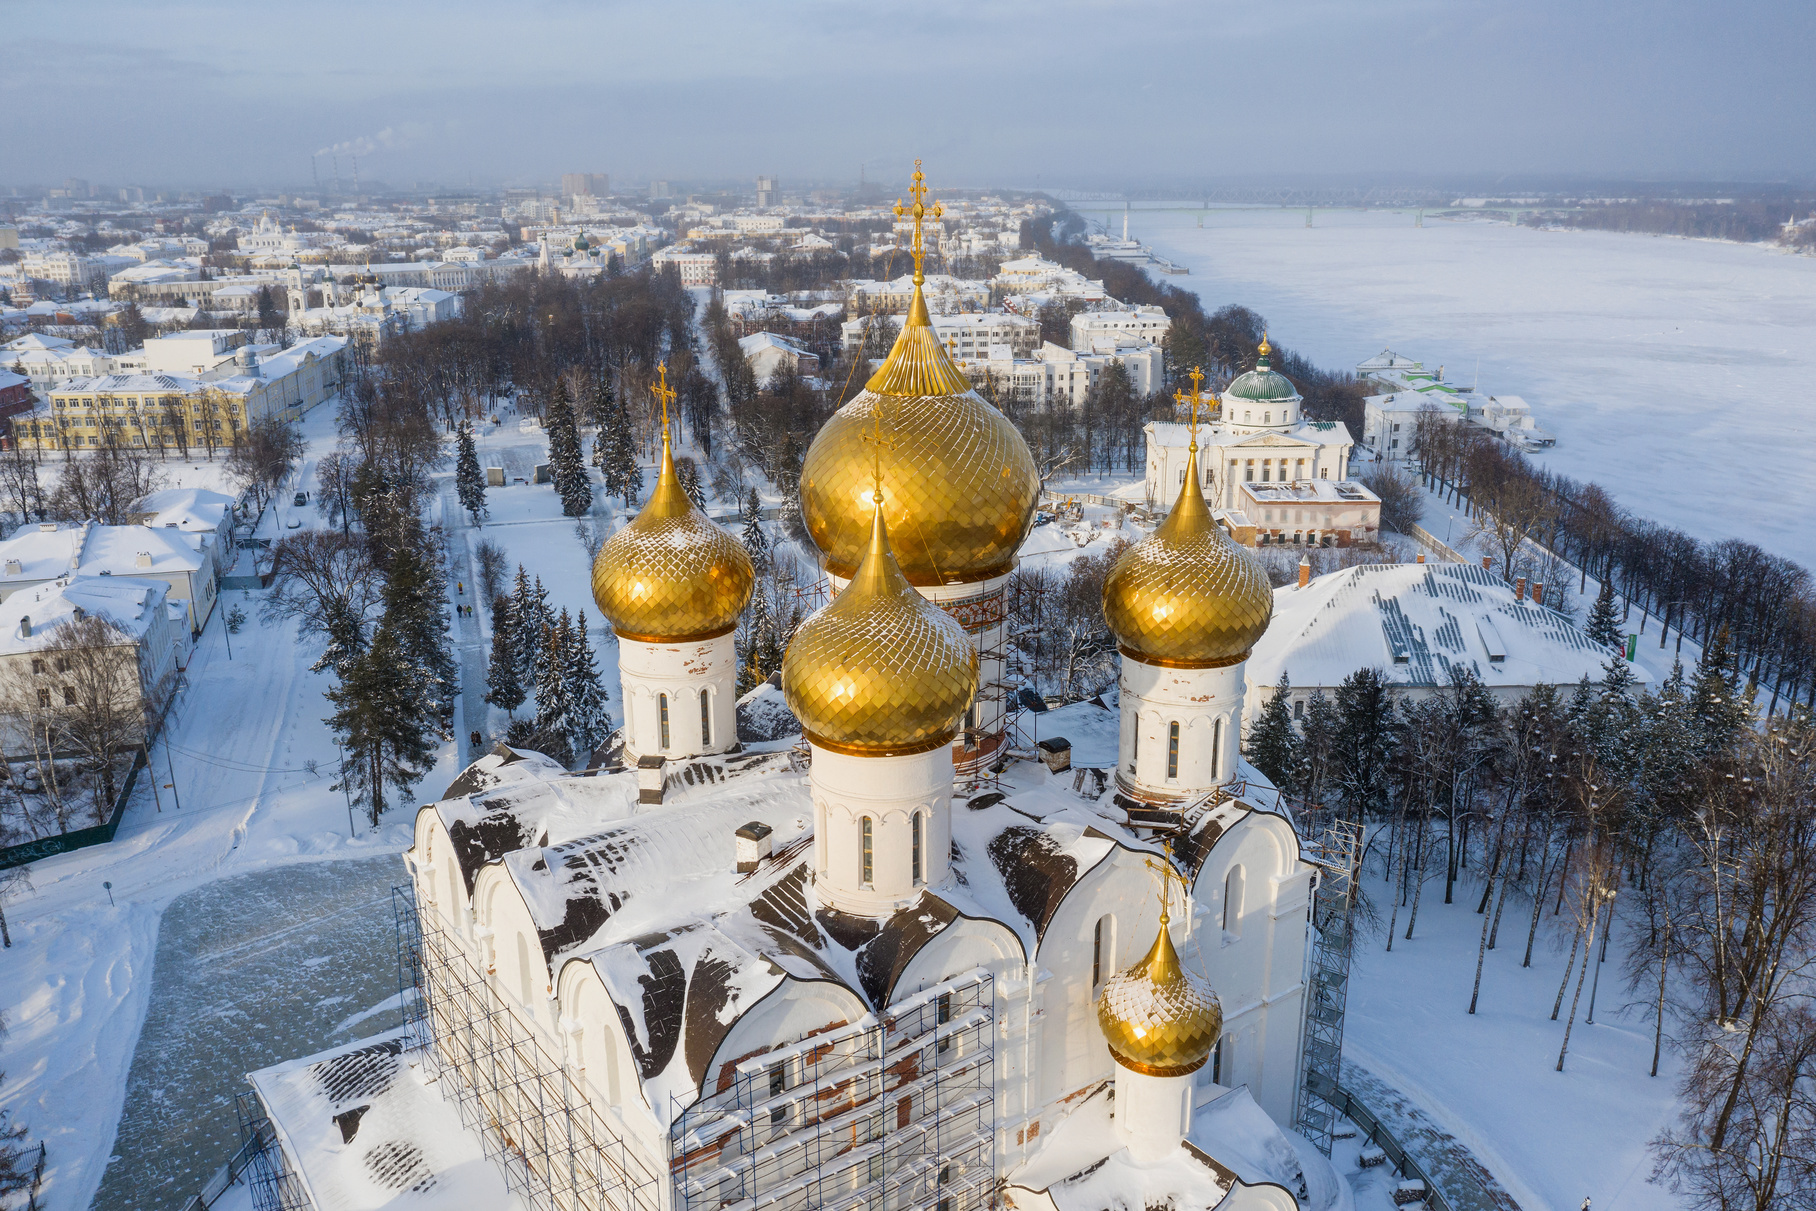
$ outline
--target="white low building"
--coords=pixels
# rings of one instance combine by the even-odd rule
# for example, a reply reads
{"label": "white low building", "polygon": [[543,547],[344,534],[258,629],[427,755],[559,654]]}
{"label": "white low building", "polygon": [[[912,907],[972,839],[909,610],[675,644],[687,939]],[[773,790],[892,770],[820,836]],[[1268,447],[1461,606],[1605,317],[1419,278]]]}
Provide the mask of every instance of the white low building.
{"label": "white low building", "polygon": [[[1349,675],[1373,667],[1395,690],[1418,699],[1452,683],[1453,668],[1468,669],[1503,703],[1515,702],[1541,683],[1569,689],[1584,677],[1600,682],[1612,650],[1595,642],[1561,613],[1523,599],[1498,574],[1469,563],[1362,565],[1276,589],[1273,620],[1249,659],[1246,719],[1253,722],[1285,674],[1297,716],[1314,690],[1330,695]],[[1649,677],[1639,665],[1629,666],[1637,682]]]}
{"label": "white low building", "polygon": [[820,371],[820,359],[800,342],[789,337],[769,332],[758,332],[739,339],[738,343],[741,354],[759,384],[765,383],[784,367],[803,378],[817,376]]}
{"label": "white low building", "polygon": [[162,582],[168,589],[170,602],[184,604],[191,631],[200,631],[216,601],[218,556],[211,548],[219,544],[213,533],[199,533],[159,527],[47,522],[21,529],[0,544],[0,603],[19,593],[76,575]]}
{"label": "white low building", "polygon": [[[168,694],[187,647],[187,637],[167,606],[167,586],[152,580],[83,576],[61,578],[10,596],[0,604],[0,681],[10,690],[36,688],[39,708],[76,705],[85,686],[76,684],[54,654],[47,654],[63,625],[89,616],[103,619],[118,637],[118,692],[123,710],[143,717],[144,704],[162,701]],[[30,750],[11,712],[0,712],[9,719],[0,728],[8,754]]]}
{"label": "white low building", "polygon": [[[1040,323],[1033,318],[1005,312],[972,311],[931,316],[933,329],[954,360],[969,361],[991,357],[993,348],[1007,346],[1015,358],[1032,358],[1041,344]],[[841,324],[842,346],[848,352],[861,347],[868,336],[891,343],[902,325],[903,315],[879,313],[862,315]]]}
{"label": "white low building", "polygon": [[1081,353],[1050,342],[1043,342],[1035,357],[1015,357],[1008,346],[996,346],[976,360],[954,358],[974,382],[993,381],[997,390],[1020,400],[1037,403],[1055,401],[1079,405],[1112,364],[1120,364],[1128,375],[1132,391],[1139,395],[1149,395],[1160,387],[1164,370],[1163,352],[1156,346],[1140,343],[1095,352]]}
{"label": "white low building", "polygon": [[150,494],[134,504],[131,519],[138,524],[157,529],[173,529],[185,532],[214,535],[214,542],[210,548],[215,559],[217,576],[223,574],[231,563],[231,530],[235,515],[235,498],[226,494],[199,488],[164,489]]}

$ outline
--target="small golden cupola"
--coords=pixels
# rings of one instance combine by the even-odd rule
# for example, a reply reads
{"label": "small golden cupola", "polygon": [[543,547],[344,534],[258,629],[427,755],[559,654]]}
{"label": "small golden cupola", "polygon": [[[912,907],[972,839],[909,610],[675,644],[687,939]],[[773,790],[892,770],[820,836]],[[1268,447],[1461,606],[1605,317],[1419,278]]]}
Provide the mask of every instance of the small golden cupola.
{"label": "small golden cupola", "polygon": [[1165,882],[1158,935],[1143,959],[1107,980],[1095,999],[1096,1017],[1114,1059],[1123,1067],[1146,1076],[1173,1077],[1192,1073],[1204,1064],[1220,1039],[1223,1017],[1220,1001],[1206,980],[1184,969],[1169,934],[1170,915]]}
{"label": "small golden cupola", "polygon": [[826,421],[806,454],[801,477],[802,517],[831,574],[849,578],[863,557],[871,525],[872,453],[865,445],[879,410],[886,410],[892,434],[881,465],[889,492],[883,508],[901,571],[916,586],[966,584],[1008,573],[1030,526],[1041,483],[1030,451],[1015,425],[980,396],[953,361],[934,330],[923,292],[923,221],[943,215],[942,207],[925,203],[924,175],[916,163],[911,205],[896,204],[895,214],[913,219],[913,290],[907,314],[890,354],[862,392]]}
{"label": "small golden cupola", "polygon": [[754,569],[745,548],[691,502],[674,471],[667,408],[676,393],[667,385],[665,366],[659,366],[660,382],[654,391],[662,405],[662,453],[657,485],[637,518],[609,538],[593,564],[592,585],[595,602],[620,637],[648,642],[673,643],[713,638],[733,630],[754,588]]}
{"label": "small golden cupola", "polygon": [[[1197,462],[1196,411],[1201,398],[1197,391],[1179,399],[1192,405],[1192,435],[1182,488],[1169,515],[1154,533],[1125,551],[1106,578],[1103,590],[1104,619],[1126,655],[1149,664],[1183,668],[1216,668],[1243,661],[1271,621],[1274,593],[1258,557],[1228,537],[1214,519],[1202,493]],[[1202,374],[1194,370],[1194,387]]]}
{"label": "small golden cupola", "polygon": [[891,756],[925,752],[951,743],[960,716],[975,695],[978,679],[978,656],[961,624],[920,595],[906,579],[890,546],[883,491],[873,487],[870,544],[842,593],[799,626],[782,662],[782,689],[808,740],[827,750],[857,756]]}

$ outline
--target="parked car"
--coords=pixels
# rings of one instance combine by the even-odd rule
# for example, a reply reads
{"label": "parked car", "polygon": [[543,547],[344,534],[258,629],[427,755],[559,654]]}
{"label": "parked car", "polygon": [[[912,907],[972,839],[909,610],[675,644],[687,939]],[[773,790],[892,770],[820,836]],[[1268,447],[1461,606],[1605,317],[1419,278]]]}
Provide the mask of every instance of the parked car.
{"label": "parked car", "polygon": [[308,502],[308,495],[306,491],[299,491],[295,493],[293,504],[298,507],[305,506]]}

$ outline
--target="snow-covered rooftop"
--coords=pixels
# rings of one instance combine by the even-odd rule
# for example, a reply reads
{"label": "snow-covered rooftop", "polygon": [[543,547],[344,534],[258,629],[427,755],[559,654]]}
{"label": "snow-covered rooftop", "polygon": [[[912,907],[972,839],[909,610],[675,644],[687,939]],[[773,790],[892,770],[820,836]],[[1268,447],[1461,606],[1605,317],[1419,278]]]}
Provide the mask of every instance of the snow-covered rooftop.
{"label": "snow-covered rooftop", "polygon": [[507,1190],[502,1171],[485,1157],[480,1139],[464,1125],[454,1100],[444,1098],[402,1029],[251,1073],[248,1078],[259,1097],[298,1179],[319,1211],[374,1211],[406,1205],[426,1211],[460,1211],[482,1207],[515,1211],[523,1205]]}
{"label": "snow-covered rooftop", "polygon": [[[1249,659],[1245,676],[1252,687],[1274,686],[1285,672],[1294,687],[1333,687],[1361,668],[1376,668],[1389,683],[1406,687],[1432,687],[1449,684],[1451,667],[1469,668],[1488,688],[1523,689],[1538,684],[1571,685],[1585,676],[1599,681],[1611,653],[1556,611],[1514,598],[1513,589],[1499,575],[1470,563],[1362,565],[1319,577],[1303,588],[1291,584],[1275,590],[1274,618]],[[1643,682],[1649,676],[1635,664],[1634,677]]]}
{"label": "snow-covered rooftop", "polygon": [[0,653],[11,654],[41,649],[52,640],[55,627],[78,616],[77,612],[106,619],[125,639],[138,640],[145,636],[157,620],[157,611],[165,608],[168,589],[160,582],[138,579],[79,576],[14,593],[0,604]]}

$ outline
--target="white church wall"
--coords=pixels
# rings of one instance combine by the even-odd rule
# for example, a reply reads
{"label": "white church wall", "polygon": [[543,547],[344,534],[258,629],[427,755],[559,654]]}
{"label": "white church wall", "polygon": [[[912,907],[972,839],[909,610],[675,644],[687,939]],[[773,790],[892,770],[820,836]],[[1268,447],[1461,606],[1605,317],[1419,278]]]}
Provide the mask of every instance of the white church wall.
{"label": "white church wall", "polygon": [[[822,898],[843,909],[882,917],[917,896],[921,888],[943,884],[950,870],[950,806],[953,784],[952,750],[945,746],[923,753],[884,757],[846,755],[813,745],[810,785],[815,811],[815,867]],[[918,878],[915,866],[917,821],[920,833]],[[863,832],[868,820],[870,830],[868,847]]]}
{"label": "white church wall", "polygon": [[639,1070],[617,1010],[595,968],[586,959],[572,959],[563,964],[556,983],[560,1025],[563,1032],[567,1062],[578,1069],[582,1084],[596,1111],[608,1122],[618,1123],[642,1145],[646,1155],[662,1155],[666,1150],[662,1129],[655,1118],[639,1078]]}
{"label": "white church wall", "polygon": [[[1297,841],[1285,819],[1266,813],[1249,813],[1229,829],[1210,850],[1194,882],[1194,937],[1198,962],[1223,1004],[1226,1044],[1218,1083],[1228,1088],[1247,1083],[1257,1103],[1280,1123],[1291,1123],[1297,1071],[1310,868],[1299,862]],[[1241,904],[1232,903],[1230,889],[1239,887]]]}
{"label": "white church wall", "polygon": [[[683,643],[653,643],[619,636],[619,664],[625,716],[626,757],[632,760],[642,755],[661,755],[673,759],[724,751],[736,741],[736,694],[737,660],[734,632],[710,639]],[[664,744],[662,696],[667,695],[667,736]],[[707,695],[707,711],[702,717],[701,694]]]}
{"label": "white church wall", "polygon": [[1000,922],[960,917],[925,944],[904,968],[890,994],[890,1001],[898,1001],[928,987],[951,980],[979,968],[988,969],[999,982],[1020,970],[1025,963],[1021,943],[1012,931]]}
{"label": "white church wall", "polygon": [[480,871],[474,890],[476,930],[482,970],[488,973],[496,990],[521,1013],[545,1038],[558,1045],[551,994],[552,979],[536,925],[521,892],[503,865],[489,865]]}
{"label": "white church wall", "polygon": [[[1121,662],[1121,731],[1119,779],[1139,792],[1161,798],[1191,796],[1228,779],[1234,774],[1238,752],[1240,712],[1246,687],[1241,664],[1215,669],[1180,669],[1157,666],[1125,657]],[[1172,761],[1172,725],[1179,724],[1178,760]]]}

